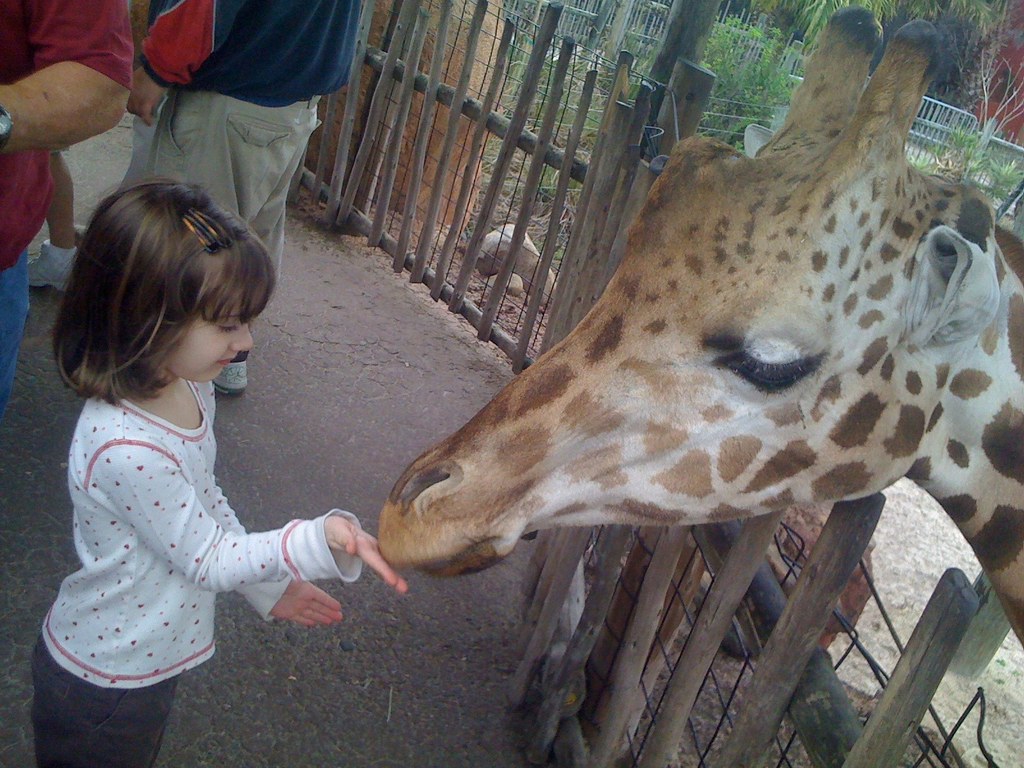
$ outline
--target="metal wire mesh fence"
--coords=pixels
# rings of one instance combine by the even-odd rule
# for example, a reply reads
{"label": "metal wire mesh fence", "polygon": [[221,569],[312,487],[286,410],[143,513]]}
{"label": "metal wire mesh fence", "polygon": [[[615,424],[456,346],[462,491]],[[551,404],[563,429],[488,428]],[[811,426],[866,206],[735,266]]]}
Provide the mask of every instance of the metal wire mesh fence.
{"label": "metal wire mesh fence", "polygon": [[[643,691],[643,711],[629,737],[627,765],[639,766],[646,740],[663,712],[667,682],[676,672],[687,640],[722,561],[699,534],[684,545],[640,684]],[[733,629],[704,679],[698,698],[687,722],[687,736],[679,746],[677,766],[702,767],[719,764],[715,760],[735,722],[738,706],[755,669],[761,648],[759,638],[749,630],[749,603],[733,619]],[[968,764],[962,756],[967,750],[981,754],[989,767],[999,766],[985,742],[986,702],[984,690],[980,687],[958,716],[942,718],[933,706],[898,765],[961,768]],[[875,656],[870,643],[856,627],[855,620],[838,607],[833,612],[834,639],[830,645],[831,664],[850,695],[863,723],[871,712],[877,695],[863,691],[865,679],[874,681],[879,692],[886,687],[891,671]],[[626,612],[609,612],[617,618],[604,624],[603,634],[587,667],[588,684],[587,701],[580,716],[593,732],[600,728],[611,672],[624,639],[623,627],[628,624],[637,601],[639,588],[626,566],[618,580],[616,600],[630,605]],[[774,537],[776,574],[786,591],[796,582],[807,560],[809,545],[794,528],[783,521]],[[784,720],[765,765],[805,768],[814,764],[791,723]],[[877,587],[869,563],[862,559],[855,577],[867,584],[872,607],[881,617],[890,639],[902,652],[904,644]],[[634,530],[632,548],[653,557],[652,530],[638,528]],[[591,556],[601,536],[609,529],[595,529],[585,562],[591,568]]]}

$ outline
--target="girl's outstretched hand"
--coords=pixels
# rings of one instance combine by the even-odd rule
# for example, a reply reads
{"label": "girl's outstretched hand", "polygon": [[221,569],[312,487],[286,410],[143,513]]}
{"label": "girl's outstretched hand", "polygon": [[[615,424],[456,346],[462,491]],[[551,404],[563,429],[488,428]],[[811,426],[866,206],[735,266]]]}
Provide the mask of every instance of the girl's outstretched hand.
{"label": "girl's outstretched hand", "polygon": [[339,516],[329,516],[325,522],[325,531],[329,546],[336,551],[344,551],[351,556],[357,557],[378,574],[383,581],[402,595],[408,591],[407,583],[384,559],[380,552],[377,539],[346,518]]}
{"label": "girl's outstretched hand", "polygon": [[276,619],[292,621],[304,627],[333,624],[342,620],[341,606],[338,601],[320,588],[309,582],[292,580],[289,584],[284,593],[269,613]]}

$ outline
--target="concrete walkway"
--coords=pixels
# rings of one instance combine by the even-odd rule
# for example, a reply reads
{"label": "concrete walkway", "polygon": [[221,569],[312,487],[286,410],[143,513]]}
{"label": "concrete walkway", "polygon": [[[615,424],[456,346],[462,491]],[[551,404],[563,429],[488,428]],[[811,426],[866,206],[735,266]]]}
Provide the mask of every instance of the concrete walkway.
{"label": "concrete walkway", "polygon": [[[523,722],[505,707],[505,684],[517,662],[514,646],[519,606],[519,577],[529,551],[522,547],[511,560],[485,573],[445,582],[410,573],[411,594],[398,599],[370,575],[354,585],[327,587],[342,603],[347,619],[336,627],[308,631],[292,625],[265,624],[234,594],[219,597],[216,657],[183,678],[159,765],[168,766],[480,768],[522,765]],[[316,515],[336,505],[357,512],[371,531],[383,499],[407,461],[476,412],[511,375],[507,363],[492,349],[477,342],[470,328],[390,271],[390,258],[296,216],[290,220],[283,286],[256,330],[257,347],[250,360],[250,389],[243,397],[218,404],[219,478],[230,501],[250,530],[278,527],[294,517]],[[75,567],[66,479],[66,449],[81,403],[60,383],[50,354],[48,334],[59,296],[50,289],[32,292],[33,306],[14,391],[0,435],[5,460],[0,467],[0,766],[31,766],[29,653],[61,579]],[[70,150],[82,224],[97,199],[119,181],[129,158],[130,129],[128,122]]]}

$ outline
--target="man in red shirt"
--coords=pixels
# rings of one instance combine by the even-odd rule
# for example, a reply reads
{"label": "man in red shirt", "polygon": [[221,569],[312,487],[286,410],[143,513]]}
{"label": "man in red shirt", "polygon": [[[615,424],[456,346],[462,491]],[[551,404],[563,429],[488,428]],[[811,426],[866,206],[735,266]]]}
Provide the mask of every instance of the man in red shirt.
{"label": "man in red shirt", "polygon": [[27,246],[43,224],[52,192],[49,162],[50,151],[73,144],[114,127],[123,115],[131,83],[132,48],[126,0],[0,0],[0,419],[4,411],[13,381],[17,354],[28,308]]}

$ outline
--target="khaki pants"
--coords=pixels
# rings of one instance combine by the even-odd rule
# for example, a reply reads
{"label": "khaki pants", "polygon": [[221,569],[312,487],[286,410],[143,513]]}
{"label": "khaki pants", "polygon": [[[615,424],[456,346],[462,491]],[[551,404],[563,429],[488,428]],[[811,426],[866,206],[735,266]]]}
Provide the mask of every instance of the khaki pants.
{"label": "khaki pants", "polygon": [[265,243],[279,271],[284,242],[285,207],[290,181],[301,161],[310,136],[318,125],[316,106],[319,97],[283,107],[264,107],[212,92],[171,90],[162,108],[146,164],[147,174],[169,177],[204,186],[218,203],[241,216]]}

